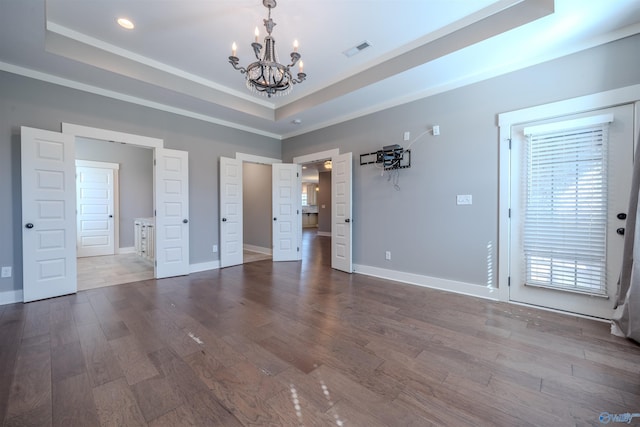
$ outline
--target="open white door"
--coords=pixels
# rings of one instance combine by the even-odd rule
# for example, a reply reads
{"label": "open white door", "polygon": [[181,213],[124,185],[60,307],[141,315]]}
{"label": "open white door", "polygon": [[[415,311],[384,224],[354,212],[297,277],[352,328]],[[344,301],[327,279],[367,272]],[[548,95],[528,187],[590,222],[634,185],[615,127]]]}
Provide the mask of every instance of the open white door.
{"label": "open white door", "polygon": [[243,208],[242,175],[242,160],[220,157],[220,216],[221,220],[220,235],[220,267],[226,267],[243,264]]}
{"label": "open white door", "polygon": [[345,153],[332,158],[332,268],[350,273],[353,271],[352,266],[352,229],[351,225],[352,219],[352,153]]}
{"label": "open white door", "polygon": [[111,167],[85,166],[82,161],[76,161],[76,193],[77,203],[76,207],[77,223],[77,257],[114,255],[115,251],[114,214],[114,169],[118,168],[118,164],[103,164]]}
{"label": "open white door", "polygon": [[292,261],[301,259],[301,253],[300,249],[302,228],[300,211],[301,207],[300,197],[301,193],[301,164],[272,164],[272,194],[273,238],[273,261]]}
{"label": "open white door", "polygon": [[23,300],[26,302],[73,293],[77,291],[75,191],[75,145],[73,136],[44,130],[21,127],[22,222],[23,226]]}
{"label": "open white door", "polygon": [[156,210],[155,225],[156,233],[155,237],[156,243],[155,278],[163,278],[189,274],[189,209],[188,176],[188,152],[161,148],[155,148],[155,198]]}

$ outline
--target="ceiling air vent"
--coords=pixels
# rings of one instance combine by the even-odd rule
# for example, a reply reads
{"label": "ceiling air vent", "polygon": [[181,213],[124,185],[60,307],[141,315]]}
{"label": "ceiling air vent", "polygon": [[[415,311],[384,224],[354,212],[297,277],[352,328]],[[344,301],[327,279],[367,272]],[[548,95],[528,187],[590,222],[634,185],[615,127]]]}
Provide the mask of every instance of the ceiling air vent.
{"label": "ceiling air vent", "polygon": [[371,44],[367,41],[363,41],[362,43],[345,51],[343,51],[343,54],[348,57],[351,57],[355,55],[365,49],[371,46]]}

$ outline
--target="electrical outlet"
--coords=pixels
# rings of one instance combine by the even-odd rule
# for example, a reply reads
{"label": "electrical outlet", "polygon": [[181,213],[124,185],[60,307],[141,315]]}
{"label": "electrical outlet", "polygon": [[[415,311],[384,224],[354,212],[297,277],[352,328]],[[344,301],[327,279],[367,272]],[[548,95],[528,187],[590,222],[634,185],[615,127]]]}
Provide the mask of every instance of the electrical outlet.
{"label": "electrical outlet", "polygon": [[385,259],[387,260],[391,260],[391,253],[390,251],[386,251],[385,254]]}
{"label": "electrical outlet", "polygon": [[471,205],[472,203],[472,195],[457,195],[456,202],[457,200],[457,205]]}
{"label": "electrical outlet", "polygon": [[218,245],[213,245],[212,247],[212,251],[213,253],[217,253],[218,251]]}
{"label": "electrical outlet", "polygon": [[4,266],[1,270],[1,275],[0,273],[1,278],[10,278],[12,275],[12,267],[8,266]]}
{"label": "electrical outlet", "polygon": [[440,129],[439,125],[434,125],[432,129],[434,137],[440,135]]}

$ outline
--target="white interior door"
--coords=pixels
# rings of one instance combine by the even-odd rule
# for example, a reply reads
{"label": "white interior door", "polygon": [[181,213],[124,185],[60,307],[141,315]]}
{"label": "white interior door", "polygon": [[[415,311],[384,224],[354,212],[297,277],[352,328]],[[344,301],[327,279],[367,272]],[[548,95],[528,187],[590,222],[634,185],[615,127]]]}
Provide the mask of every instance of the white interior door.
{"label": "white interior door", "polygon": [[350,273],[353,271],[352,262],[352,153],[345,153],[332,158],[332,268]]}
{"label": "white interior door", "polygon": [[[618,107],[531,124],[512,127],[511,174],[511,210],[510,279],[509,300],[586,315],[610,319],[612,315],[617,281],[620,272],[624,239],[617,231],[625,226],[625,220],[617,215],[626,213],[631,184],[633,153],[633,109],[630,104]],[[576,131],[562,127],[597,120],[602,117],[610,117],[614,120],[608,126],[608,149],[602,150],[603,145],[601,136],[585,138],[586,133],[579,126]],[[540,147],[534,154],[532,148],[528,148],[524,128],[529,126],[528,134],[541,128]],[[576,248],[573,253],[566,251],[567,241]],[[572,172],[560,175],[559,169]],[[536,232],[527,234],[526,227]],[[595,153],[602,152],[603,161]],[[557,142],[558,134],[562,140],[562,145]],[[547,133],[550,126],[555,133]],[[568,144],[566,135],[571,135]],[[600,225],[594,229],[597,220]],[[528,217],[526,209],[531,209]],[[541,171],[532,173],[528,170]]]}
{"label": "white interior door", "polygon": [[301,259],[301,232],[302,228],[301,217],[301,164],[272,164],[272,187],[273,247],[273,261],[292,261]]}
{"label": "white interior door", "polygon": [[221,221],[220,232],[220,267],[226,267],[243,264],[243,221],[242,160],[220,157],[220,217]]}
{"label": "white interior door", "polygon": [[155,202],[156,206],[155,229],[156,251],[155,270],[155,278],[162,278],[189,274],[189,208],[188,163],[188,152],[162,148],[155,148]]}
{"label": "white interior door", "polygon": [[44,130],[21,127],[22,222],[23,226],[23,299],[26,302],[73,293],[77,291],[76,237],[75,198],[75,144],[72,136]]}
{"label": "white interior door", "polygon": [[82,162],[76,161],[76,190],[77,240],[77,257],[114,255],[115,251],[114,186],[114,169],[118,164],[105,164],[106,167],[96,166],[84,166]]}

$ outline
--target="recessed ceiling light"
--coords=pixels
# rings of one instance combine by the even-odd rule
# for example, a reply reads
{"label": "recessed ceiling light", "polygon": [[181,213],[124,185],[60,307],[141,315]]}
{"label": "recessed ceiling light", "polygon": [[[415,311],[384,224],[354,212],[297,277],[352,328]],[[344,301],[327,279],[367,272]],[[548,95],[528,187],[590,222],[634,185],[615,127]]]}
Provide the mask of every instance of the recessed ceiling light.
{"label": "recessed ceiling light", "polygon": [[118,18],[117,21],[118,24],[122,27],[129,30],[134,29],[135,26],[132,21],[126,18]]}

